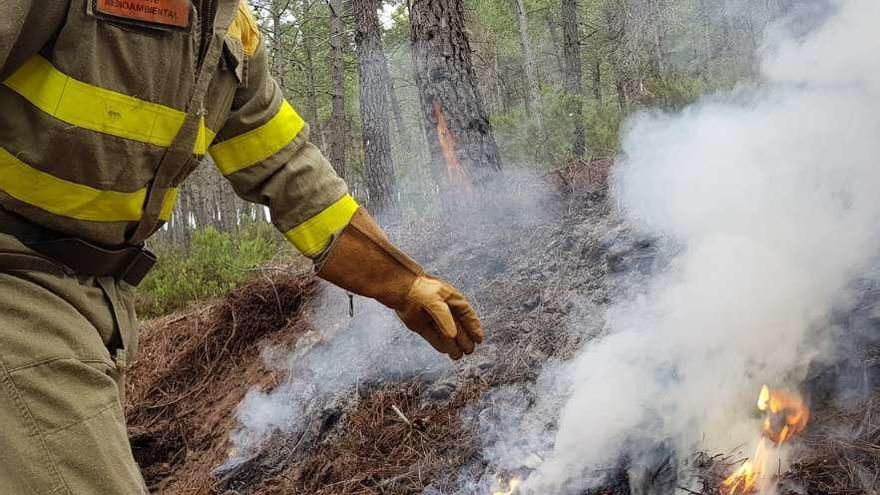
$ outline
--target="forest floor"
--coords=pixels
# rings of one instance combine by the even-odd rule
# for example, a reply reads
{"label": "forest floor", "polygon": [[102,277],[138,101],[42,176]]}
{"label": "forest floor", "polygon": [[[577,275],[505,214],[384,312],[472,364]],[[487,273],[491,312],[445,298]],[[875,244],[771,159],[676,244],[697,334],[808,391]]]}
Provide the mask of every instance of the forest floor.
{"label": "forest floor", "polygon": [[[418,494],[429,488],[435,493],[462,493],[462,479],[485,480],[504,473],[484,459],[480,429],[467,418],[505,414],[494,405],[492,391],[519,386],[526,399],[546,362],[572,358],[583,343],[602,334],[604,309],[637,277],[644,276],[657,266],[655,242],[636,237],[621,223],[607,197],[607,161],[508,182],[503,192],[489,197],[478,210],[391,227],[392,235],[432,272],[441,274],[468,294],[482,314],[488,337],[477,353],[451,366],[417,368],[355,384],[313,403],[294,431],[277,431],[260,444],[258,451],[231,465],[227,461],[236,454],[229,438],[237,426],[236,409],[250,389],[270,392],[288,381],[284,368],[267,364],[266,348],[309,353],[328,345],[321,324],[349,331],[348,305],[328,321],[322,287],[306,266],[269,268],[258,278],[228,296],[146,324],[141,337],[140,356],[131,373],[126,407],[133,450],[152,492],[172,494],[244,493],[253,494]],[[847,408],[821,407],[803,442],[813,448],[785,477],[789,493],[861,494],[880,470],[880,416],[875,417],[880,397],[872,392]],[[596,494],[630,494],[626,466],[622,466]],[[865,370],[880,367],[880,352],[864,354]],[[703,493],[719,493],[717,486],[707,481]]]}

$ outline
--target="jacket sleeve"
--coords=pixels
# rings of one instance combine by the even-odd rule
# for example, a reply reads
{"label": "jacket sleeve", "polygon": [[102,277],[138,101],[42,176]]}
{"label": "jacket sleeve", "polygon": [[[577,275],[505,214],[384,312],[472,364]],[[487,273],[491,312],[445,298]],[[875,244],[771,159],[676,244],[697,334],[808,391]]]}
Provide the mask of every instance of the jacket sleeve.
{"label": "jacket sleeve", "polygon": [[0,80],[4,80],[29,58],[39,52],[52,38],[62,25],[69,7],[69,0],[46,1],[42,0],[3,0],[0,10]]}
{"label": "jacket sleeve", "polygon": [[[309,141],[309,127],[284,98],[281,90],[269,72],[267,54],[246,4],[242,1],[238,18],[233,25],[233,29],[240,30],[246,58],[247,79],[234,96],[231,112],[209,149],[209,153],[220,171],[230,182],[238,195],[246,200],[269,207],[273,223],[299,251],[315,259],[329,246],[333,236],[347,226],[358,207],[347,188],[318,149]],[[246,16],[256,38],[249,38],[247,25],[241,25],[241,16]]]}

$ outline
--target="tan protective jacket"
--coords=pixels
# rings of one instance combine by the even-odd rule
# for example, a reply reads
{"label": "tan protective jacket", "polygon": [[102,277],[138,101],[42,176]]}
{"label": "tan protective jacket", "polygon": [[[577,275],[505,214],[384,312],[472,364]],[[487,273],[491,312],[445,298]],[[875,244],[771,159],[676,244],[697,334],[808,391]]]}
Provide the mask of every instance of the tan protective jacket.
{"label": "tan protective jacket", "polygon": [[267,53],[252,14],[244,0],[4,0],[0,13],[0,177],[0,206],[48,228],[108,246],[142,242],[171,216],[178,186],[208,153],[241,198],[269,206],[274,224],[306,255],[316,256],[328,245],[332,235],[347,225],[358,206],[317,148],[308,142],[308,127],[285,98],[268,71]]}

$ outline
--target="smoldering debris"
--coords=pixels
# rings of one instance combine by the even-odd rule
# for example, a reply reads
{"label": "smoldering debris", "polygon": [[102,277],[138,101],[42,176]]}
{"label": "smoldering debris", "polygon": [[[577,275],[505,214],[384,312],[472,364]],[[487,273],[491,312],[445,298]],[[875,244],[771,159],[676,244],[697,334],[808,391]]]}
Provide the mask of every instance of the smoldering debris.
{"label": "smoldering debris", "polygon": [[[853,277],[863,272],[880,248],[880,177],[877,115],[880,110],[880,38],[874,32],[880,20],[880,4],[869,0],[840,0],[809,34],[788,35],[782,27],[774,31],[762,51],[762,85],[714,95],[676,114],[646,112],[630,120],[623,142],[623,158],[615,172],[615,194],[629,223],[650,235],[667,238],[682,247],[667,269],[650,279],[642,296],[618,301],[608,313],[608,335],[588,343],[571,365],[562,368],[570,388],[557,420],[528,433],[552,439],[546,462],[524,482],[522,493],[579,493],[603,482],[602,472],[623,456],[638,463],[644,445],[670,444],[681,460],[694,451],[726,452],[739,445],[751,445],[760,427],[749,408],[763,383],[799,388],[811,363],[831,351],[830,317]],[[494,438],[489,452],[515,452],[522,438]],[[536,389],[538,397],[560,392]],[[688,479],[678,483],[688,489]]]}

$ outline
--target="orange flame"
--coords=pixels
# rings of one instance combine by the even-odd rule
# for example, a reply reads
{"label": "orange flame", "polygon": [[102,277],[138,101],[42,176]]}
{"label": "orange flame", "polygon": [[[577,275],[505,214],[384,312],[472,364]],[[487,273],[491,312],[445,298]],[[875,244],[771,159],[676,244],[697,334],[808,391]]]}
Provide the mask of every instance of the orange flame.
{"label": "orange flame", "polygon": [[777,444],[785,443],[789,438],[802,432],[808,423],[810,416],[810,412],[800,397],[795,394],[785,391],[771,391],[766,385],[762,391],[762,398],[767,397],[763,402],[759,401],[759,409],[766,413],[763,425],[763,434]]}
{"label": "orange flame", "polygon": [[762,424],[762,435],[759,441],[754,455],[743,463],[738,469],[721,483],[726,495],[742,495],[756,492],[761,489],[761,476],[766,470],[772,442],[777,448],[791,438],[804,430],[810,417],[810,411],[800,396],[793,392],[781,390],[771,390],[769,386],[765,385],[760,392],[757,404],[758,410],[765,414]]}
{"label": "orange flame", "polygon": [[518,478],[513,478],[506,483],[506,488],[501,488],[503,489],[493,491],[491,495],[511,495],[515,494],[518,488],[521,484],[522,480]]}
{"label": "orange flame", "polygon": [[435,98],[433,104],[435,117],[437,122],[437,131],[439,143],[447,166],[447,176],[450,183],[462,186],[466,191],[470,191],[470,182],[464,171],[456,152],[457,143],[449,128],[440,104],[439,99]]}
{"label": "orange flame", "polygon": [[765,470],[768,456],[766,439],[761,438],[756,449],[754,456],[743,463],[741,467],[730,476],[721,483],[728,494],[744,494],[754,492],[761,473]]}

